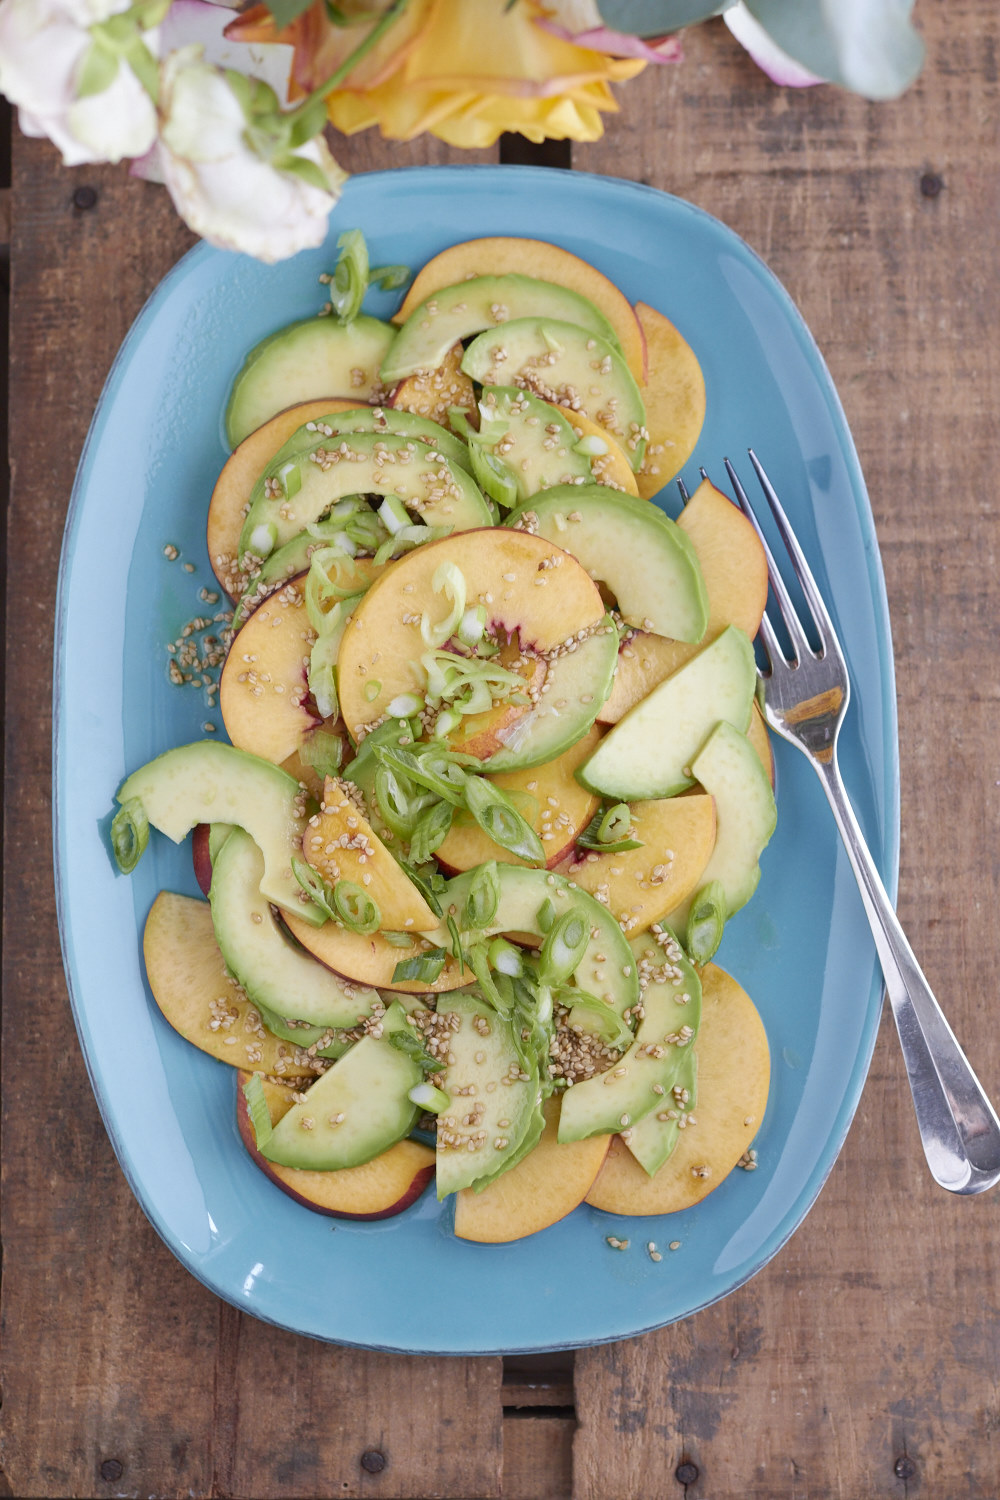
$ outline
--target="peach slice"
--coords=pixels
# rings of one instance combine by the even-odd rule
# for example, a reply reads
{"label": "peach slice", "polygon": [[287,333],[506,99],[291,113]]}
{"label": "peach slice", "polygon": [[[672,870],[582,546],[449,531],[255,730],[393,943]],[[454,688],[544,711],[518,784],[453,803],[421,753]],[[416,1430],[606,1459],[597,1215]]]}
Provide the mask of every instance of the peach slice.
{"label": "peach slice", "polygon": [[[401,694],[425,695],[426,681],[420,658],[425,649],[419,623],[425,610],[434,621],[447,613],[446,599],[434,591],[432,579],[445,562],[457,569],[465,581],[467,606],[485,605],[492,628],[518,638],[520,650],[529,658],[553,652],[580,632],[593,632],[604,619],[604,606],[597,586],[575,559],[541,538],[520,531],[499,528],[473,530],[424,545],[397,561],[364,595],[345,634],[338,660],[338,680],[342,715],[355,741],[385,717],[389,704]],[[512,724],[527,712],[527,707],[506,704],[501,725]]]}
{"label": "peach slice", "polygon": [[472,381],[460,368],[464,348],[458,342],[448,353],[441,365],[429,372],[408,376],[397,384],[385,403],[394,409],[405,410],[436,422],[451,430],[449,414],[450,408],[457,407],[470,413],[476,408],[476,396]]}
{"label": "peach slice", "polygon": [[607,452],[592,457],[591,465],[594,481],[636,496],[639,492],[636,477],[623,450],[609,432],[583,413],[561,406],[556,406],[556,410],[570,422],[579,438],[596,438],[607,444]]}
{"label": "peach slice", "polygon": [[[253,1075],[242,1071],[238,1074],[237,1117],[238,1132],[251,1158],[266,1176],[300,1205],[329,1216],[361,1220],[377,1220],[401,1213],[420,1197],[434,1176],[434,1151],[413,1140],[399,1141],[379,1156],[360,1166],[331,1171],[316,1171],[285,1167],[269,1162],[259,1152],[243,1088]],[[291,1090],[265,1080],[263,1088],[272,1124],[276,1124],[294,1104]]]}
{"label": "peach slice", "polygon": [[558,872],[607,906],[628,936],[637,935],[659,920],[695,890],[715,845],[716,821],[714,798],[700,792],[687,795],[630,804],[635,838],[642,840],[642,848],[616,853],[601,853],[578,848],[558,866]]}
{"label": "peach slice", "polygon": [[479,1192],[469,1187],[456,1194],[454,1230],[457,1237],[479,1243],[507,1243],[538,1232],[559,1221],[584,1201],[604,1163],[612,1138],[606,1135],[566,1144],[556,1141],[561,1101],[554,1096],[544,1103],[545,1127],[536,1147],[525,1157]]}
{"label": "peach slice", "polygon": [[246,437],[233,451],[217,479],[209,505],[207,524],[207,542],[209,559],[218,582],[232,599],[237,599],[244,590],[247,576],[238,567],[238,545],[249,498],[254,485],[272,457],[303,423],[331,413],[357,409],[359,401],[336,397],[328,397],[295,405],[281,412]]}
{"label": "peach slice", "polygon": [[677,525],[688,534],[700,562],[708,598],[709,622],[701,644],[695,646],[637,631],[621,647],[613,691],[597,716],[600,723],[614,723],[732,623],[740,627],[752,640],[757,633],[767,598],[768,581],[766,557],[754,529],[733,502],[706,480],[698,487],[678,516]]}
{"label": "peach slice", "polygon": [[314,1077],[317,1069],[304,1050],[276,1038],[264,1028],[258,1010],[229,975],[216,942],[210,907],[204,901],[164,891],[155,899],[144,928],[143,949],[148,981],[157,1005],[170,1025],[193,1046],[234,1067],[247,1067],[287,1077]]}
{"label": "peach slice", "polygon": [[649,440],[643,464],[637,477],[640,495],[650,499],[679,472],[693,452],[703,425],[706,406],[704,377],[695,353],[668,318],[640,301],[634,309],[646,342],[648,375],[642,389]]}
{"label": "peach slice", "polygon": [[[552,851],[547,859],[549,868],[557,865],[596,812],[600,800],[575,780],[574,772],[594,751],[600,739],[600,731],[592,727],[578,743],[549,763],[533,768],[499,774],[490,778],[494,785],[512,796],[518,809]],[[495,844],[472,820],[459,822],[460,813],[435,856],[447,873],[454,874],[493,859],[514,864],[525,864],[519,857]]]}
{"label": "peach slice", "polygon": [[252,614],[233,642],[220,678],[219,705],[232,744],[278,764],[283,763],[321,722],[311,703],[307,682],[311,646],[316,638],[307,616],[304,594],[305,575],[301,575],[268,597]]}
{"label": "peach slice", "polygon": [[428,262],[416,278],[392,322],[403,323],[411,312],[435,292],[474,276],[518,273],[565,287],[587,298],[611,323],[633,375],[641,384],[646,371],[644,338],[637,313],[619,289],[597,269],[578,257],[548,242],[512,237],[491,237],[464,242],[450,247]]}
{"label": "peach slice", "polygon": [[282,912],[282,918],[293,937],[320,962],[336,974],[353,982],[407,994],[427,994],[449,991],[474,981],[474,975],[467,969],[461,971],[450,955],[439,978],[432,983],[424,981],[399,982],[393,979],[395,967],[402,960],[419,956],[433,947],[433,943],[416,935],[410,948],[396,946],[379,931],[364,937],[329,921],[320,927],[312,927],[294,914]]}
{"label": "peach slice", "polygon": [[593,1206],[611,1213],[630,1215],[664,1214],[691,1207],[710,1193],[738,1164],[757,1133],[766,1107],[770,1077],[770,1057],[766,1034],[758,1012],[738,983],[725,971],[710,963],[702,972],[702,1014],[696,1041],[698,1092],[694,1121],[679,1136],[675,1150],[651,1178],[617,1138],[586,1201]]}
{"label": "peach slice", "polygon": [[427,932],[438,929],[439,922],[418,889],[409,879],[372,829],[366,818],[338,780],[326,778],[322,810],[311,817],[303,839],[303,855],[331,887],[343,879],[359,885],[379,908],[381,928],[393,931]]}

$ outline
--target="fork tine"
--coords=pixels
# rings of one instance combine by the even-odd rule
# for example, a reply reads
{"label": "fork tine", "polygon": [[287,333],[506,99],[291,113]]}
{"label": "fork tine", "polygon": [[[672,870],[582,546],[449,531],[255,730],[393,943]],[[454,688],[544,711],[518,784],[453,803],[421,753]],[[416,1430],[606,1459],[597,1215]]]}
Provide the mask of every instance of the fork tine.
{"label": "fork tine", "polygon": [[840,651],[838,638],[824,600],[803,552],[774,489],[761,463],[751,447],[748,454],[770,507],[820,634],[824,650],[833,649]]}
{"label": "fork tine", "polygon": [[[741,509],[754,528],[765,552],[770,582],[775,595],[797,659],[814,655],[770,548],[743,487],[730,460],[726,458],[724,463]],[[771,641],[764,640],[774,661],[774,654],[783,655],[774,635],[773,629],[769,626]]]}

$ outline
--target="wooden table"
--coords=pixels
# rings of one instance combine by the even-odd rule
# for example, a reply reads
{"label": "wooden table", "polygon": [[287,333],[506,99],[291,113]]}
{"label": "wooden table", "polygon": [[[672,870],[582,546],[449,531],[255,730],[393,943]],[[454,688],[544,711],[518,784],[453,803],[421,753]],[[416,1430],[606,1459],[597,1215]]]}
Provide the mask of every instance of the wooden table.
{"label": "wooden table", "polygon": [[[640,1340],[544,1359],[414,1359],[329,1347],[264,1327],[216,1300],[180,1268],[141,1215],[114,1160],[83,1070],[66,1001],[54,916],[49,847],[50,630],[62,522],[82,439],[113,354],[149,291],[191,242],[159,191],[115,169],[62,169],[47,144],[16,138],[11,208],[13,270],[5,845],[3,1456],[9,1494],[20,1496],[474,1497],[660,1500],[688,1489],[692,1497],[986,1497],[1000,1491],[999,1196],[956,1201],[933,1186],[924,1167],[891,1023],[886,1019],[868,1086],[844,1152],[809,1219],[765,1271],[719,1306]],[[996,249],[1000,230],[1000,18],[993,0],[918,5],[930,56],[922,80],[901,102],[877,107],[830,90],[776,91],[715,22],[687,38],[685,66],[651,71],[621,92],[622,112],[600,144],[573,150],[574,167],[636,178],[685,196],[724,219],[769,261],[805,313],[837,381],[867,474],[887,576],[897,655],[903,796],[900,913],[993,1098],[1000,1097],[1000,1040],[991,1020],[998,993],[1000,753],[998,739],[1000,296]],[[453,159],[434,142],[399,147],[362,137],[341,150],[351,169]]]}

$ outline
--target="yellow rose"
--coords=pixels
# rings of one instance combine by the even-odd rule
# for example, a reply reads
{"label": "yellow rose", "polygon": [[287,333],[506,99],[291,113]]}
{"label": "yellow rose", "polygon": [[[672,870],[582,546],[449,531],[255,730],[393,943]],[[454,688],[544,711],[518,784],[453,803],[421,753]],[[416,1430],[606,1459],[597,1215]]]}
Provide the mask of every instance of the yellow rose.
{"label": "yellow rose", "polygon": [[[559,8],[533,0],[455,0],[412,0],[397,20],[327,99],[327,114],[335,127],[348,135],[377,124],[384,138],[406,140],[428,131],[456,147],[487,148],[504,132],[517,132],[536,142],[548,138],[593,141],[604,132],[600,114],[618,109],[608,84],[628,80],[642,70],[644,61],[617,59],[553,33],[538,23],[551,20]],[[296,46],[292,95],[321,86],[364,40],[385,4],[373,6],[361,22],[345,27],[332,27],[320,2],[282,32],[277,32],[263,6],[254,7],[229,28],[228,35],[250,41],[287,41]]]}

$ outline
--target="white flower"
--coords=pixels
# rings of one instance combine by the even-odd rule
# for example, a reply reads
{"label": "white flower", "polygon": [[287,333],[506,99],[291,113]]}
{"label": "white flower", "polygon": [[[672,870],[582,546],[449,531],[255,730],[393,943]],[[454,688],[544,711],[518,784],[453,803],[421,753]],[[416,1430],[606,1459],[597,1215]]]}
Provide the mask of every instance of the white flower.
{"label": "white flower", "polygon": [[281,112],[276,109],[249,127],[244,105],[224,73],[202,61],[201,47],[186,47],[172,53],[162,64],[160,92],[160,153],[162,174],[177,210],[193,230],[217,247],[242,251],[269,263],[322,243],[327,233],[327,221],[346,176],[334,161],[320,135],[296,147],[280,140]]}
{"label": "white flower", "polygon": [[[24,134],[49,137],[60,149],[65,165],[117,160],[146,152],[156,137],[156,117],[154,103],[128,64],[121,60],[105,88],[78,98],[81,75],[95,40],[88,29],[127,9],[131,0],[0,0],[0,92],[20,108],[19,120]],[[155,33],[146,32],[145,41],[155,43]]]}

